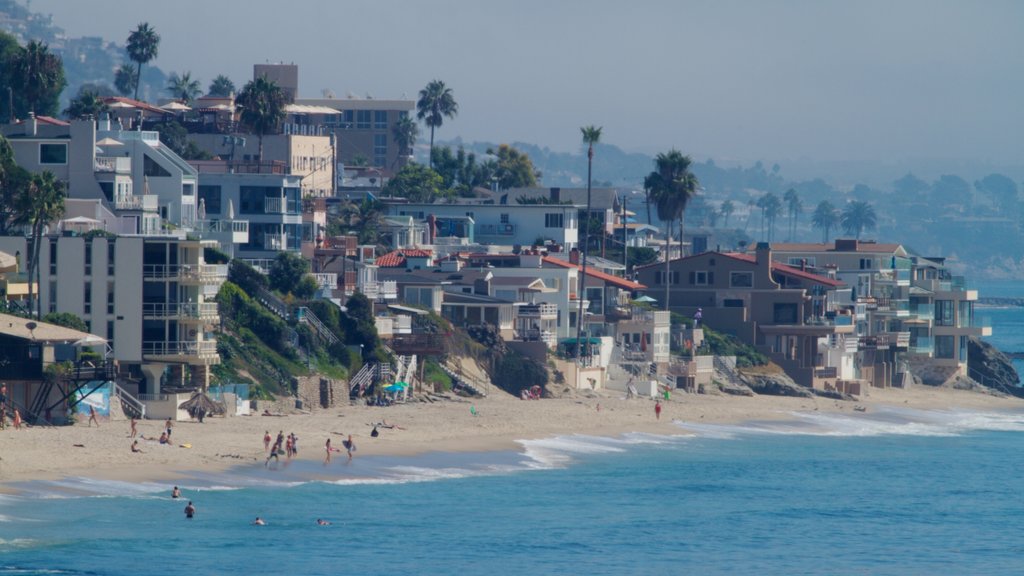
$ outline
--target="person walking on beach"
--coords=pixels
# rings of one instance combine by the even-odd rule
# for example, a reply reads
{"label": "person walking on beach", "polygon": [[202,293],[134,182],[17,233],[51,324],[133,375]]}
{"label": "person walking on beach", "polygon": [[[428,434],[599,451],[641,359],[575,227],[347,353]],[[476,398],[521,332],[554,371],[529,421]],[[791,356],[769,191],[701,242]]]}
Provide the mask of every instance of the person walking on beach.
{"label": "person walking on beach", "polygon": [[351,433],[345,442],[345,446],[347,450],[348,456],[348,460],[351,461],[353,456],[353,453],[356,449]]}
{"label": "person walking on beach", "polygon": [[269,452],[270,448],[271,441],[272,439],[269,433],[268,429],[265,433],[263,440],[265,448],[265,452]]}
{"label": "person walking on beach", "polygon": [[655,409],[656,420],[660,420],[660,416],[662,411],[662,406],[660,400],[656,400]]}
{"label": "person walking on beach", "polygon": [[294,433],[291,433],[292,451],[292,455],[297,457],[298,453],[297,442],[298,438]]}
{"label": "person walking on beach", "polygon": [[130,422],[130,438],[136,438],[137,434],[137,419],[132,415]]}
{"label": "person walking on beach", "polygon": [[88,423],[90,428],[95,421],[97,427],[99,427],[98,419],[97,418],[97,414],[94,406],[90,405],[89,408],[89,418]]}
{"label": "person walking on beach", "polygon": [[19,409],[15,406],[13,413],[13,422],[15,430],[21,430],[22,418]]}
{"label": "person walking on beach", "polygon": [[6,417],[7,395],[7,388],[5,383],[0,384],[0,429],[4,429],[6,425]]}
{"label": "person walking on beach", "polygon": [[187,505],[184,509],[184,513],[187,519],[193,519],[196,509],[192,501],[189,501]]}

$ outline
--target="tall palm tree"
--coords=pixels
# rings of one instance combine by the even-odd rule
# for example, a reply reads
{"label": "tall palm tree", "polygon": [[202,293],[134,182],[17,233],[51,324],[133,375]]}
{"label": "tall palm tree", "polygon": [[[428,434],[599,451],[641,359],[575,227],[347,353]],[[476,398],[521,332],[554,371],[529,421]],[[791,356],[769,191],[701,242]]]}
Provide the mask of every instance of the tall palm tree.
{"label": "tall palm tree", "polygon": [[444,82],[435,79],[419,92],[419,98],[417,102],[417,117],[430,127],[430,142],[431,168],[433,164],[433,149],[435,128],[441,127],[445,118],[454,118],[458,112],[458,104],[454,99],[452,90],[445,86]]}
{"label": "tall palm tree", "polygon": [[872,206],[866,202],[862,201],[852,201],[846,205],[842,212],[841,219],[841,223],[845,231],[849,234],[854,234],[859,240],[864,229],[874,229],[876,225],[876,215]]}
{"label": "tall palm tree", "polygon": [[395,143],[399,150],[399,154],[395,161],[396,163],[401,158],[405,158],[410,157],[418,135],[418,126],[416,122],[408,116],[404,116],[392,127],[392,135]]}
{"label": "tall palm tree", "polygon": [[258,135],[258,160],[262,162],[263,145],[262,139],[265,134],[274,133],[277,129],[278,125],[285,117],[286,96],[283,90],[273,81],[264,75],[247,83],[243,88],[237,99],[238,105],[242,107],[241,118],[242,122],[250,127]]}
{"label": "tall palm tree", "polygon": [[764,213],[767,219],[768,223],[767,241],[772,243],[774,236],[774,230],[777,217],[781,214],[782,208],[782,202],[778,196],[770,192],[764,198]]}
{"label": "tall palm tree", "polygon": [[786,202],[789,221],[789,233],[788,238],[790,242],[794,239],[796,227],[796,221],[799,213],[802,209],[802,204],[797,192],[794,188],[789,188],[784,195],[784,201]]}
{"label": "tall palm tree", "polygon": [[[41,285],[39,266],[39,260],[43,231],[47,224],[62,217],[65,210],[65,186],[51,171],[45,171],[39,174],[34,174],[21,191],[17,200],[18,210],[16,218],[18,223],[29,226],[32,245],[29,261],[29,279],[35,277],[35,286]],[[33,283],[29,281],[29,302],[31,306],[34,296]],[[36,306],[37,318],[41,318],[41,299],[37,299]]]}
{"label": "tall palm tree", "polygon": [[141,82],[141,70],[143,65],[151,61],[157,57],[160,40],[160,36],[155,31],[146,21],[139,24],[135,30],[130,33],[127,44],[126,49],[130,59],[137,64],[137,71],[135,77],[135,88],[134,99],[138,100],[138,93]]}
{"label": "tall palm tree", "polygon": [[119,67],[115,73],[115,78],[114,83],[117,90],[122,96],[126,96],[130,95],[134,92],[137,85],[135,67],[129,63],[124,63]]}
{"label": "tall palm tree", "polygon": [[581,128],[583,143],[588,146],[588,170],[587,191],[586,226],[583,231],[582,272],[580,276],[578,292],[579,308],[577,319],[577,345],[576,356],[578,360],[581,356],[580,349],[584,316],[583,303],[586,294],[585,289],[585,284],[587,268],[587,257],[589,250],[589,234],[591,219],[592,166],[592,162],[594,154],[594,145],[600,141],[603,128],[590,125]]}
{"label": "tall palm tree", "polygon": [[679,219],[680,236],[682,234],[682,222],[686,207],[689,201],[696,193],[699,183],[697,177],[689,170],[692,163],[691,157],[682,155],[678,150],[673,149],[666,153],[659,153],[655,160],[656,169],[645,178],[645,188],[656,206],[658,217],[666,224],[665,277],[665,290],[664,309],[669,311],[670,283],[670,262],[669,258],[672,224]]}
{"label": "tall palm tree", "polygon": [[823,231],[823,242],[828,244],[829,238],[829,234],[832,229],[836,228],[839,223],[839,213],[833,204],[826,200],[822,200],[817,206],[812,216],[812,222],[813,226]]}
{"label": "tall palm tree", "polygon": [[15,86],[20,85],[21,93],[28,105],[29,111],[35,114],[41,101],[54,92],[60,93],[66,83],[64,77],[62,61],[60,57],[50,52],[47,44],[32,39],[24,49],[20,50],[13,63],[12,70],[12,78],[16,81]]}
{"label": "tall palm tree", "polygon": [[728,221],[730,217],[735,211],[735,207],[732,201],[727,199],[722,204],[719,211],[723,219],[723,227],[726,228],[728,227]]}
{"label": "tall palm tree", "polygon": [[208,89],[209,96],[218,97],[228,97],[231,93],[235,92],[235,86],[232,80],[225,75],[222,74],[215,77],[211,82]]}
{"label": "tall palm tree", "polygon": [[97,92],[90,90],[82,90],[77,97],[71,100],[68,107],[64,111],[64,115],[70,119],[76,119],[90,116],[97,117],[102,113],[109,110],[109,107],[104,100],[100,98]]}
{"label": "tall palm tree", "polygon": [[185,104],[189,104],[193,102],[195,98],[201,95],[201,85],[199,81],[191,77],[191,72],[187,71],[179,76],[177,73],[172,73],[168,81],[166,89],[173,97],[180,100]]}

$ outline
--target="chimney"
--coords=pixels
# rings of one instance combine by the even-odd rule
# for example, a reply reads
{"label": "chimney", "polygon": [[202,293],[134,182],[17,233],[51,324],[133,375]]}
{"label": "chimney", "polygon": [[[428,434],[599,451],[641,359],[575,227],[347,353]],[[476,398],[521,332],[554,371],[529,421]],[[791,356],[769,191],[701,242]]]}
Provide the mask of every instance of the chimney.
{"label": "chimney", "polygon": [[432,213],[427,216],[428,234],[428,244],[433,245],[435,240],[436,230],[436,216]]}
{"label": "chimney", "polygon": [[28,118],[26,121],[25,135],[30,136],[37,136],[37,120],[35,115],[33,112],[29,112]]}
{"label": "chimney", "polygon": [[569,254],[569,262],[573,264],[579,264],[579,251],[577,248],[573,248]]}
{"label": "chimney", "polygon": [[772,254],[770,244],[766,242],[759,242],[756,246],[756,275],[758,278],[754,286],[758,288],[764,287],[766,288],[771,287],[778,288],[771,276]]}

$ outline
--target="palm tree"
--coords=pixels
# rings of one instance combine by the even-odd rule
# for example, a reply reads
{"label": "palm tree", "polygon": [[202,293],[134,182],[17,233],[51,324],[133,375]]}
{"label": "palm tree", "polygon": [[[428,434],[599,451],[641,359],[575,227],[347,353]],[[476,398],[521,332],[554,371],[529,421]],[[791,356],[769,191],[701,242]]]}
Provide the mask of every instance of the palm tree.
{"label": "palm tree", "polygon": [[854,234],[859,240],[864,229],[874,229],[876,225],[876,215],[874,210],[868,202],[860,201],[852,201],[844,207],[841,217],[841,223],[847,234]]}
{"label": "palm tree", "polygon": [[176,73],[172,73],[168,81],[166,89],[174,98],[178,99],[185,104],[190,104],[197,96],[201,95],[201,86],[198,80],[192,79],[190,71],[186,71],[180,76]]}
{"label": "palm tree", "polygon": [[211,82],[208,89],[208,95],[215,97],[227,97],[235,92],[235,86],[232,80],[225,75],[222,74],[215,77]]}
{"label": "palm tree", "polygon": [[781,214],[782,208],[782,202],[778,196],[770,192],[764,198],[764,205],[763,210],[768,222],[767,242],[773,242],[774,230],[777,217]]}
{"label": "palm tree", "polygon": [[96,118],[102,113],[109,110],[109,107],[105,101],[99,97],[97,92],[90,90],[81,90],[77,97],[71,100],[68,107],[64,111],[64,115],[69,119],[77,119],[91,116]]}
{"label": "palm tree", "polygon": [[796,191],[794,188],[789,188],[784,195],[784,201],[786,202],[789,220],[790,229],[789,234],[789,242],[794,239],[796,227],[796,222],[798,215],[802,209],[802,204]]}
{"label": "palm tree", "polygon": [[735,208],[733,202],[727,199],[722,204],[719,211],[724,220],[723,221],[723,227],[726,228],[728,227],[728,221],[730,217],[734,212]]}
{"label": "palm tree", "polygon": [[583,231],[582,272],[580,276],[578,293],[579,309],[577,320],[577,340],[576,355],[577,359],[582,357],[580,351],[584,315],[583,304],[586,295],[585,288],[587,265],[587,257],[589,249],[589,234],[591,219],[592,164],[594,153],[594,145],[600,141],[602,128],[591,125],[581,128],[582,140],[588,147],[587,155],[588,159],[586,226]]}
{"label": "palm tree", "polygon": [[135,67],[129,63],[123,63],[115,73],[115,78],[114,82],[116,90],[123,96],[127,96],[133,93],[137,85],[135,71]]}
{"label": "palm tree", "polygon": [[654,201],[658,216],[666,224],[665,275],[664,279],[665,287],[664,309],[669,311],[670,281],[670,261],[669,257],[672,225],[675,220],[679,220],[680,234],[682,234],[682,221],[688,201],[696,194],[699,183],[696,177],[690,170],[692,162],[691,157],[682,155],[678,150],[673,149],[666,153],[659,153],[655,160],[656,169],[647,176],[644,183],[649,198]]}
{"label": "palm tree", "polygon": [[66,83],[64,77],[62,61],[60,57],[49,52],[48,45],[33,39],[24,49],[20,50],[12,65],[12,77],[15,81],[14,86],[20,85],[22,96],[28,104],[29,111],[35,114],[40,101],[55,92],[59,94]]}
{"label": "palm tree", "polygon": [[396,162],[401,158],[406,158],[412,155],[412,151],[418,136],[418,126],[416,122],[408,116],[402,116],[392,129],[392,133],[394,141],[399,151],[399,155],[394,162]]}
{"label": "palm tree", "polygon": [[[34,174],[23,188],[17,200],[18,209],[16,218],[18,223],[29,226],[32,243],[29,259],[29,278],[35,277],[35,285],[40,285],[39,258],[44,227],[50,222],[59,219],[65,212],[65,195],[64,184],[51,171],[45,171],[39,174]],[[33,283],[29,282],[29,304],[34,298]],[[41,318],[41,299],[36,302],[37,318]]]}
{"label": "palm tree", "polygon": [[141,72],[142,66],[156,58],[158,54],[160,36],[149,25],[147,21],[139,24],[135,30],[130,33],[127,44],[126,49],[130,59],[138,65],[135,77],[135,88],[134,99],[138,100],[138,93],[141,82]]}
{"label": "palm tree", "polygon": [[276,132],[279,123],[285,118],[286,97],[284,91],[273,81],[264,75],[247,83],[243,88],[237,99],[238,105],[242,107],[241,118],[242,122],[249,126],[258,136],[258,160],[262,162],[263,145],[262,140],[264,134]]}
{"label": "palm tree", "polygon": [[452,90],[445,86],[444,82],[439,80],[433,80],[423,89],[419,93],[419,99],[417,103],[417,117],[430,127],[430,140],[431,168],[433,164],[432,155],[435,128],[442,127],[445,116],[450,119],[455,117],[458,112],[458,104],[454,99]]}
{"label": "palm tree", "polygon": [[839,215],[837,210],[833,204],[826,200],[822,200],[817,206],[812,217],[812,222],[813,226],[823,231],[823,242],[828,244],[831,229],[836,228],[839,223]]}

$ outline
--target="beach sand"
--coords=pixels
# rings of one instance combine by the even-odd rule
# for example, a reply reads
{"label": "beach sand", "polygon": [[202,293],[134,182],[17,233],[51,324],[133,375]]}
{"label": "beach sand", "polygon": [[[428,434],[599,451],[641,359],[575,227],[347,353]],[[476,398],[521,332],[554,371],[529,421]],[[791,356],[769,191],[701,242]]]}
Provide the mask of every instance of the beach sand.
{"label": "beach sand", "polygon": [[[623,399],[619,393],[598,393],[581,397],[523,401],[498,391],[486,398],[406,404],[387,407],[350,406],[278,416],[207,417],[205,422],[175,422],[171,446],[139,440],[143,453],[131,453],[128,421],[101,420],[101,426],[32,427],[15,430],[10,425],[0,432],[0,484],[77,477],[131,481],[172,481],[188,471],[217,471],[245,464],[262,464],[266,457],[263,440],[265,430],[275,437],[279,431],[298,435],[299,460],[323,461],[325,440],[329,437],[336,448],[351,433],[358,448],[356,458],[369,455],[408,455],[439,451],[485,451],[519,449],[518,440],[573,434],[612,436],[633,432],[673,435],[686,433],[680,422],[729,424],[757,420],[788,420],[797,412],[825,412],[861,414],[855,407],[863,407],[866,415],[883,405],[928,410],[959,409],[981,411],[1024,410],[1024,400],[944,388],[917,387],[910,389],[872,389],[856,401],[765,396],[745,397],[676,393],[664,404],[660,420],[655,420],[654,399]],[[137,430],[148,438],[159,437],[164,421],[142,420]],[[380,429],[379,437],[371,438],[372,424],[385,420],[403,429]],[[342,452],[332,459],[348,457]]]}

